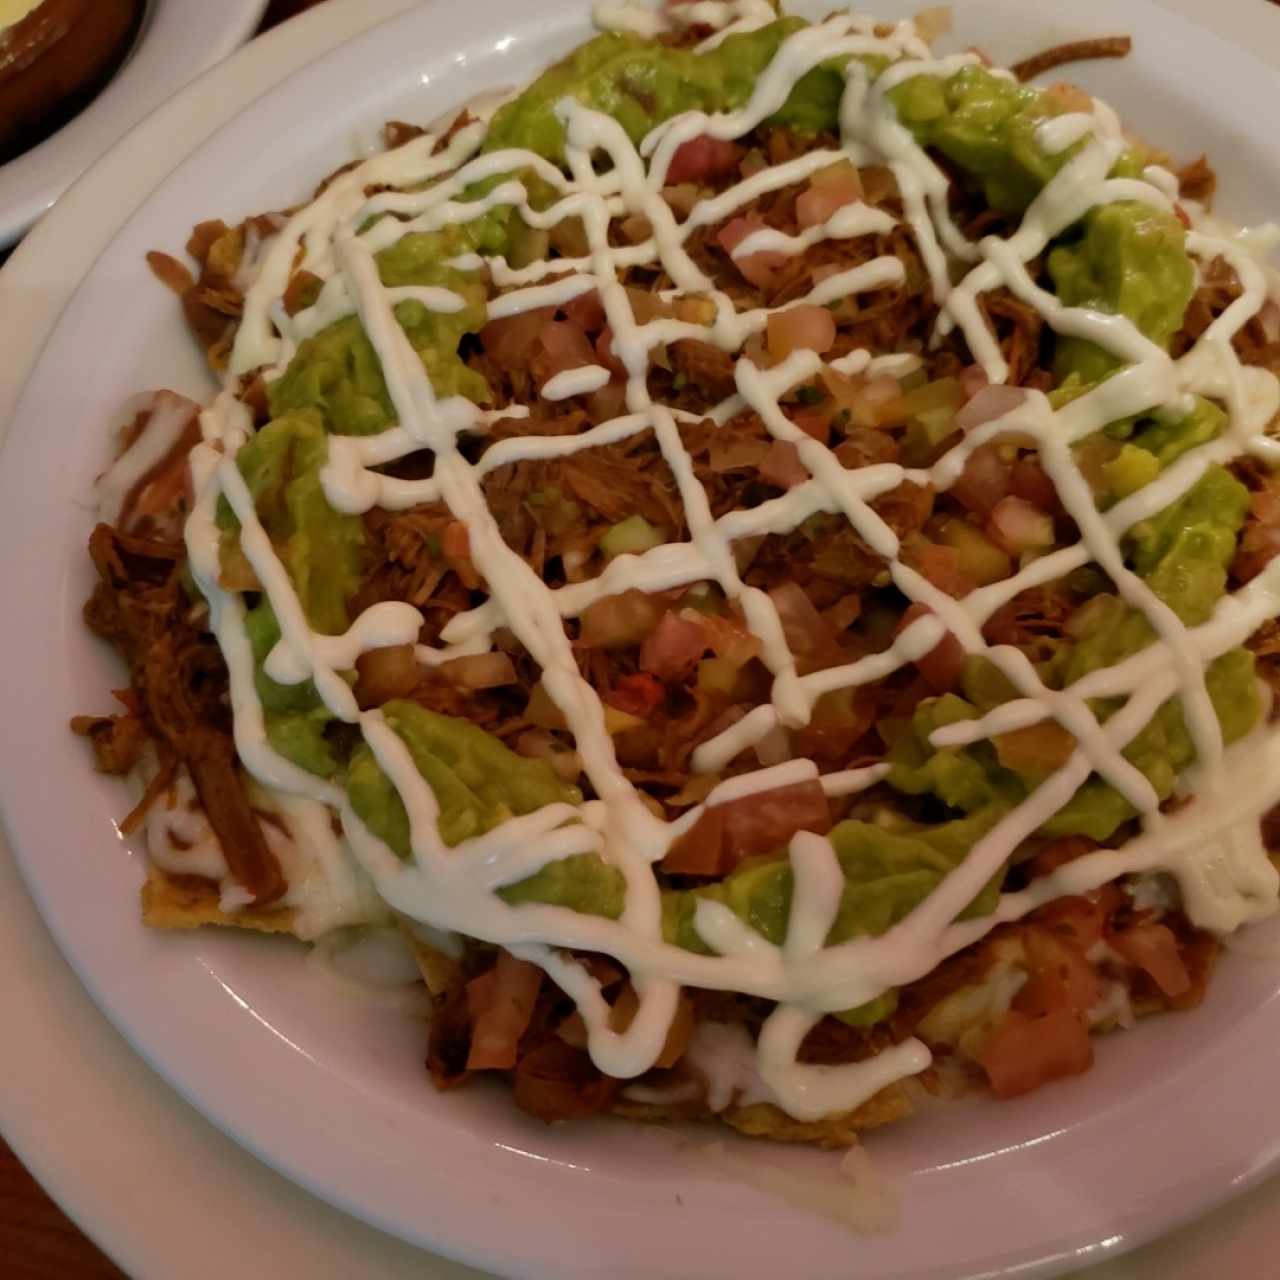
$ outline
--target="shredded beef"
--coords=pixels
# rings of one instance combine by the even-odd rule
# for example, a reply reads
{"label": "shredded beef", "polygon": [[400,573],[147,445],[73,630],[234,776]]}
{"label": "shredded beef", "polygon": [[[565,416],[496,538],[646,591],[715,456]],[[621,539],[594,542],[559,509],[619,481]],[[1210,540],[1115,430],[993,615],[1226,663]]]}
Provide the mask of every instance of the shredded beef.
{"label": "shredded beef", "polygon": [[226,701],[227,678],[225,665],[213,637],[187,621],[192,607],[181,582],[184,556],[182,545],[129,537],[101,523],[90,538],[90,552],[100,579],[84,612],[91,629],[116,644],[128,661],[142,721],[164,751],[182,760],[189,769],[202,805],[235,878],[261,907],[276,901],[287,888],[279,863],[267,844],[252,810],[237,760]]}

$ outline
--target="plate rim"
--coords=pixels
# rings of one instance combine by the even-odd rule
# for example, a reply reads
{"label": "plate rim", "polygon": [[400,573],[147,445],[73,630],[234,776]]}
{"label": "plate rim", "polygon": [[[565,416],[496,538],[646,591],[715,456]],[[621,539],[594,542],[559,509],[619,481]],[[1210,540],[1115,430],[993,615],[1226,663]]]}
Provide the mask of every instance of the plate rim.
{"label": "plate rim", "polygon": [[[1253,1171],[1253,1176],[1261,1176],[1261,1169],[1257,1169]],[[1138,1240],[1134,1238],[1135,1239],[1130,1239],[1128,1243],[1138,1243]],[[38,893],[33,893],[33,896],[39,897]],[[392,19],[393,21],[397,19]]]}

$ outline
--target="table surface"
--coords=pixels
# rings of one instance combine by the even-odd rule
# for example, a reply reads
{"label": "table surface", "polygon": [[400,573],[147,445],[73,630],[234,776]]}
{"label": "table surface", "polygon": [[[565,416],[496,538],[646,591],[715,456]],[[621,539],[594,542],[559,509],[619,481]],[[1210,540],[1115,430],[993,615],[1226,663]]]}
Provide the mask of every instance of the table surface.
{"label": "table surface", "polygon": [[[4,1260],[4,1280],[123,1280],[124,1274],[94,1246],[43,1191],[4,1142],[0,1138],[0,1259]],[[276,24],[323,0],[272,0],[264,20],[263,29]]]}

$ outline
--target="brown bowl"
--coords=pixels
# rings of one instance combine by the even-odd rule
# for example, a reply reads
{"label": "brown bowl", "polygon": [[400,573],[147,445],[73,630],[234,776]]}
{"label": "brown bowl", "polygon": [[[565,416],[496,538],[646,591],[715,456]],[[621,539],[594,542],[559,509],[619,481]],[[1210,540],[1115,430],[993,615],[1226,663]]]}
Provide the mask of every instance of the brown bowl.
{"label": "brown bowl", "polygon": [[145,0],[42,0],[29,14],[0,34],[0,163],[6,162],[49,136],[85,107],[104,86],[122,62],[141,23]]}

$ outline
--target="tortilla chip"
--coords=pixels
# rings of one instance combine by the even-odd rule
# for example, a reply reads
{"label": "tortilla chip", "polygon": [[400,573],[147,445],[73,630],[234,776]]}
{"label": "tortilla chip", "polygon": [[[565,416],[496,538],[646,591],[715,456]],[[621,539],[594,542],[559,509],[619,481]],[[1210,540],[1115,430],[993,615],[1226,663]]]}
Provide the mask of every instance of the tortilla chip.
{"label": "tortilla chip", "polygon": [[166,930],[186,930],[212,925],[243,929],[263,933],[292,933],[296,914],[294,907],[281,907],[260,911],[224,912],[219,905],[220,891],[216,882],[193,876],[173,876],[152,865],[141,891],[142,919],[149,927]]}
{"label": "tortilla chip", "polygon": [[774,1105],[766,1103],[729,1108],[720,1113],[712,1113],[702,1101],[661,1104],[640,1103],[621,1099],[611,1107],[611,1113],[630,1120],[660,1123],[675,1123],[693,1120],[718,1119],[745,1135],[778,1141],[812,1143],[828,1149],[849,1147],[856,1143],[858,1134],[911,1115],[914,1110],[907,1090],[899,1083],[882,1090],[856,1109],[811,1122],[799,1121],[787,1115]]}
{"label": "tortilla chip", "polygon": [[460,962],[420,939],[405,920],[400,919],[399,924],[403,935],[411,950],[424,983],[432,997],[438,997],[451,990],[458,980],[461,970]]}
{"label": "tortilla chip", "polygon": [[855,1145],[858,1134],[910,1116],[914,1109],[907,1092],[900,1083],[885,1088],[854,1110],[829,1116],[810,1122],[796,1120],[769,1103],[729,1108],[722,1117],[731,1127],[748,1136],[768,1138],[775,1141],[814,1143],[824,1148],[841,1148]]}

